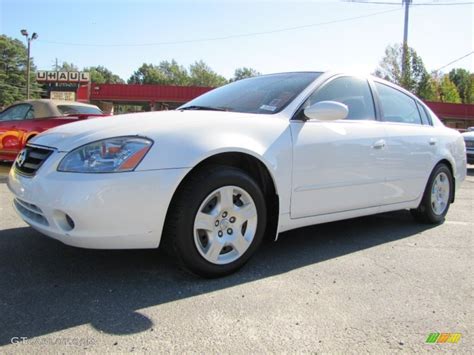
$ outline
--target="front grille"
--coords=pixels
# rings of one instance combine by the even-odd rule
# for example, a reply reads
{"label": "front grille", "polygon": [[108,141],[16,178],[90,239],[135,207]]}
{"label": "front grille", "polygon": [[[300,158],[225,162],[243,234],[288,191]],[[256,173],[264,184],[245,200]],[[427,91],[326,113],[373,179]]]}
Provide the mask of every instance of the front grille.
{"label": "front grille", "polygon": [[36,172],[46,160],[53,152],[53,149],[34,147],[36,146],[26,146],[19,154],[16,159],[15,164],[15,168],[19,173],[30,176],[35,175]]}
{"label": "front grille", "polygon": [[468,140],[466,140],[465,143],[466,147],[473,148],[474,146],[474,141]]}
{"label": "front grille", "polygon": [[45,226],[49,226],[47,219],[43,216],[43,212],[40,208],[33,204],[28,203],[18,198],[14,198],[14,204],[16,208],[24,217],[37,223]]}

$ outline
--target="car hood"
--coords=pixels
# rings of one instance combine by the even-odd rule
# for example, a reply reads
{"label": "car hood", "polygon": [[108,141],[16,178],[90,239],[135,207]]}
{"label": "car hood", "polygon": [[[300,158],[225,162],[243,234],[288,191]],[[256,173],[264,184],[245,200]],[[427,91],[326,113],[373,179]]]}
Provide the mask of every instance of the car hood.
{"label": "car hood", "polygon": [[237,124],[250,126],[256,123],[265,121],[268,126],[269,115],[251,114],[214,111],[191,111],[167,111],[127,114],[115,116],[106,119],[102,118],[93,119],[62,125],[47,131],[33,138],[30,143],[50,147],[66,152],[88,143],[103,139],[121,136],[140,136],[155,139],[168,133],[186,130],[205,129],[205,127],[212,127],[221,126],[226,129],[230,129]]}

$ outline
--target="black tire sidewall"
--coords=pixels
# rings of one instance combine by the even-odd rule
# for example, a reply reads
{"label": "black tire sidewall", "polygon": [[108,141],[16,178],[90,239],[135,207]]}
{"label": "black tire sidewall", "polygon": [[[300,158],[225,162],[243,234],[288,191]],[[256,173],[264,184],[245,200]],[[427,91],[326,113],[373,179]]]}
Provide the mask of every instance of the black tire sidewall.
{"label": "black tire sidewall", "polygon": [[[435,223],[439,223],[444,221],[446,214],[447,214],[452,200],[453,188],[454,187],[452,174],[449,168],[444,164],[440,164],[436,166],[431,175],[429,181],[425,190],[423,198],[419,208],[418,209],[419,213],[423,214],[426,219],[430,222]],[[446,207],[442,214],[436,214],[433,210],[431,203],[431,193],[434,182],[437,176],[443,172],[448,177],[450,189],[448,202]]]}
{"label": "black tire sidewall", "polygon": [[[240,169],[228,167],[223,167],[219,168],[213,168],[209,174],[205,170],[189,183],[186,189],[187,193],[180,196],[186,206],[186,210],[181,212],[176,228],[174,245],[179,258],[186,268],[200,276],[211,277],[223,276],[232,273],[244,265],[259,246],[264,236],[266,224],[266,206],[264,196],[259,186],[250,176]],[[244,254],[238,259],[231,263],[223,265],[219,265],[211,263],[204,259],[197,249],[194,239],[194,232],[193,230],[195,218],[199,208],[204,200],[209,194],[224,186],[236,186],[246,191],[252,198],[257,209],[258,219],[257,229],[253,240],[250,246]]]}

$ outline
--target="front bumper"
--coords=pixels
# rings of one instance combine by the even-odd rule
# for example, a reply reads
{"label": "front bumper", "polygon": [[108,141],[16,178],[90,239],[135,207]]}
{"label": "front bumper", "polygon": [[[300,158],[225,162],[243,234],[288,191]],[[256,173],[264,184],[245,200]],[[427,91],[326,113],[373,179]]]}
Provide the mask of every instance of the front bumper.
{"label": "front bumper", "polygon": [[190,169],[185,168],[175,169],[139,171],[123,173],[93,174],[65,173],[56,171],[57,165],[65,153],[56,153],[42,165],[34,177],[26,177],[11,169],[7,186],[15,196],[14,207],[21,218],[39,232],[72,246],[95,249],[122,249],[155,248],[159,245],[168,207],[174,192],[182,179]]}
{"label": "front bumper", "polygon": [[468,164],[474,164],[474,149],[466,149],[466,153],[467,159]]}

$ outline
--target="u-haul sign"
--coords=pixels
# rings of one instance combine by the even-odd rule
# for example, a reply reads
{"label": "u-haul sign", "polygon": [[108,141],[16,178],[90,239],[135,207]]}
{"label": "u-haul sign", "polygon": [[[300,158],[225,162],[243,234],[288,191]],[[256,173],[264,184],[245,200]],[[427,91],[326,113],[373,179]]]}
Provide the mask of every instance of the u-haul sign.
{"label": "u-haul sign", "polygon": [[39,82],[71,82],[75,83],[79,82],[82,83],[86,83],[90,81],[90,74],[87,72],[82,72],[74,71],[70,72],[62,71],[37,71],[36,76],[36,80]]}

